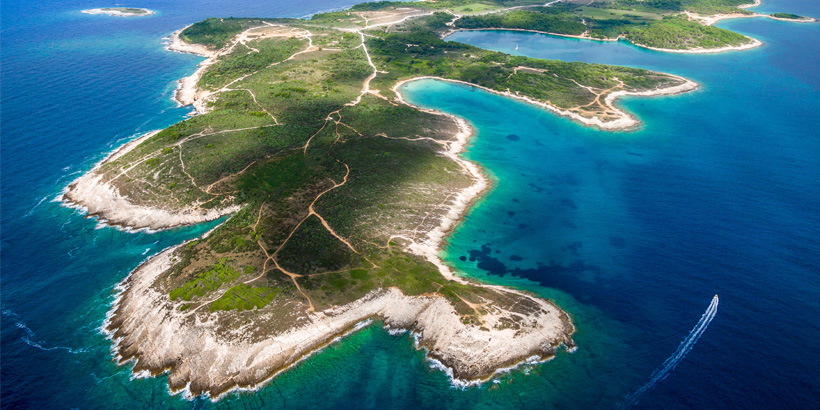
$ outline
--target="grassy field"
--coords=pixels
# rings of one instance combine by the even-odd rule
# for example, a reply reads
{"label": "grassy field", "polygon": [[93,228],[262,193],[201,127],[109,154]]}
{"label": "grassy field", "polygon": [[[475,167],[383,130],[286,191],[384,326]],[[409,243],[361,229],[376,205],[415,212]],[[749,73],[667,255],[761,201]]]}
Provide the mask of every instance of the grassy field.
{"label": "grassy field", "polygon": [[265,287],[257,287],[241,284],[231,288],[218,299],[211,304],[210,311],[243,310],[252,310],[256,308],[262,308],[268,304],[280,293],[280,289]]}
{"label": "grassy field", "polygon": [[716,48],[728,46],[736,46],[748,43],[750,41],[746,36],[713,26],[705,26],[680,17],[668,17],[644,27],[629,28],[625,34],[627,39],[636,44],[669,49]]}
{"label": "grassy field", "polygon": [[578,10],[578,14],[587,19],[605,20],[610,19],[616,19],[628,21],[629,23],[636,24],[643,22],[658,20],[664,17],[664,13],[658,12],[611,9],[606,9],[594,7],[580,7]]}
{"label": "grassy field", "polygon": [[232,18],[211,18],[195,23],[183,30],[180,34],[180,38],[189,43],[200,44],[212,49],[219,49],[223,47],[239,33],[251,27],[261,24],[262,20],[258,19],[252,19]]}

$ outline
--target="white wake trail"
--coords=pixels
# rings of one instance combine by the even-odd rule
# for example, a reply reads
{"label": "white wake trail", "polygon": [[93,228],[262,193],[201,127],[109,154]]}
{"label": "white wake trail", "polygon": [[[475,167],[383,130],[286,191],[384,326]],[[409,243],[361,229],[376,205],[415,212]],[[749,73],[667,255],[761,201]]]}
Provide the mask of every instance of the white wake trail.
{"label": "white wake trail", "polygon": [[653,372],[649,382],[633,393],[627,396],[624,402],[618,408],[626,408],[634,405],[638,403],[643,393],[650,389],[659,381],[665,379],[668,375],[683,359],[686,355],[694,346],[716,315],[719,301],[718,295],[715,295],[710,304],[698,322],[695,326],[681,343],[673,355],[666,359],[661,367]]}

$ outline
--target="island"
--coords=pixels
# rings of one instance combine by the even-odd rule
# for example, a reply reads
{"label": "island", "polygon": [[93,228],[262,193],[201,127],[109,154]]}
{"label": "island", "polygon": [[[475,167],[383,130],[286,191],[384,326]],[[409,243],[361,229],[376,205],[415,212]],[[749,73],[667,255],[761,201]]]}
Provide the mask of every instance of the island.
{"label": "island", "polygon": [[174,33],[169,49],[208,57],[193,75],[182,80],[175,96],[184,105],[192,104],[199,115],[141,137],[121,147],[68,186],[61,199],[110,225],[131,229],[159,230],[223,218],[217,227],[201,237],[164,250],[143,263],[122,282],[103,329],[109,333],[118,363],[133,363],[134,374],[155,375],[167,372],[170,391],[215,399],[237,388],[254,388],[342,336],[377,318],[392,331],[412,331],[419,349],[448,372],[455,383],[479,383],[520,363],[548,360],[560,349],[574,350],[572,317],[551,301],[525,291],[463,279],[438,257],[446,235],[492,183],[478,165],[460,156],[474,131],[462,118],[414,106],[402,98],[402,85],[422,78],[456,82],[532,103],[586,125],[612,130],[636,127],[638,120],[614,104],[619,96],[669,95],[694,90],[698,84],[678,76],[634,68],[525,58],[443,40],[459,17],[432,3],[395,4],[387,2],[360,4],[346,10],[314,15],[309,19],[209,18]]}
{"label": "island", "polygon": [[773,13],[768,16],[773,19],[786,21],[805,22],[816,22],[817,19],[790,13],[785,13],[779,12],[781,13]]}
{"label": "island", "polygon": [[151,10],[143,8],[115,7],[109,7],[107,8],[98,8],[92,9],[82,10],[82,13],[89,14],[103,14],[111,16],[122,17],[134,17],[152,15],[156,13]]}

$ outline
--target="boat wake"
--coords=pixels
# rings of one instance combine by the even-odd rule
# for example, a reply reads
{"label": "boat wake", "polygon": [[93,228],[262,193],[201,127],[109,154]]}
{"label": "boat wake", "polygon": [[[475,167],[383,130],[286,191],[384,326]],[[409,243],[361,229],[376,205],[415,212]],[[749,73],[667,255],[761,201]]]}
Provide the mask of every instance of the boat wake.
{"label": "boat wake", "polygon": [[649,381],[639,389],[630,395],[626,396],[625,400],[618,408],[627,408],[637,404],[643,394],[654,386],[659,381],[665,379],[672,370],[681,362],[688,352],[692,349],[716,315],[719,301],[718,295],[715,295],[710,304],[698,322],[681,343],[673,355],[666,359],[661,367],[653,372]]}

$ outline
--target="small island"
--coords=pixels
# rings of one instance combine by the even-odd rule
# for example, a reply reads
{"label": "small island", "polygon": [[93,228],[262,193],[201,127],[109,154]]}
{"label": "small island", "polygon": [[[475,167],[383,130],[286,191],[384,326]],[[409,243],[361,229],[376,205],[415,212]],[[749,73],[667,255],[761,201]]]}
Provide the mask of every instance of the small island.
{"label": "small island", "polygon": [[790,21],[803,22],[816,22],[817,20],[813,18],[789,13],[784,13],[773,13],[769,15],[772,18],[778,20]]}
{"label": "small island", "polygon": [[640,121],[614,104],[620,96],[670,95],[695,90],[699,85],[679,76],[633,68],[512,56],[442,39],[459,18],[438,3],[379,3],[358,4],[347,10],[314,15],[309,19],[209,18],[174,33],[169,49],[208,57],[193,75],[182,80],[174,98],[200,114],[126,144],[67,187],[62,200],[109,224],[134,229],[162,229],[226,218],[207,235],[165,250],[146,261],[125,279],[104,325],[119,363],[134,362],[133,372],[155,375],[167,372],[170,391],[216,398],[234,389],[256,387],[336,339],[377,318],[393,331],[412,331],[417,344],[458,383],[479,383],[518,363],[547,360],[561,349],[574,350],[572,318],[553,302],[524,291],[481,283],[458,276],[438,256],[447,234],[491,184],[479,166],[460,156],[474,131],[462,118],[413,106],[402,98],[402,84],[421,79],[456,82],[534,104],[583,124],[609,130],[634,128]]}
{"label": "small island", "polygon": [[89,14],[102,14],[111,16],[122,17],[134,17],[152,15],[156,13],[151,10],[143,8],[114,7],[109,7],[107,8],[98,8],[92,9],[82,10],[82,13]]}

